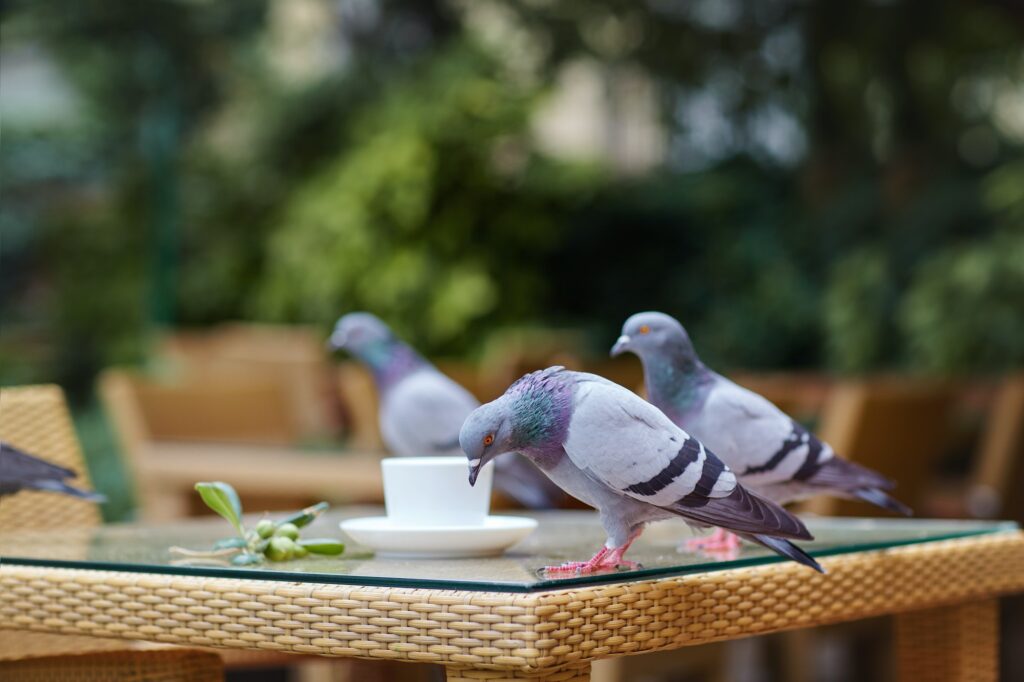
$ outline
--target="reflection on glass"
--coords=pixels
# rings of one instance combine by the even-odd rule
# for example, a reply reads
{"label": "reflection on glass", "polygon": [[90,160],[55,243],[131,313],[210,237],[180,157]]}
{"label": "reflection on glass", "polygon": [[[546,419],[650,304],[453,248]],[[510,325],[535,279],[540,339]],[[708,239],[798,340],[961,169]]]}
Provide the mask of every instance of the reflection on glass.
{"label": "reflection on glass", "polygon": [[[777,562],[780,558],[759,547],[744,544],[737,558],[727,558],[680,552],[677,548],[692,532],[681,522],[665,522],[651,526],[632,548],[630,557],[641,562],[643,569],[597,575],[548,577],[537,573],[542,566],[588,557],[604,540],[604,533],[594,512],[560,512],[534,515],[540,522],[538,530],[503,556],[491,558],[435,560],[382,558],[352,544],[341,558],[317,557],[245,568],[174,565],[169,546],[205,549],[231,532],[223,520],[193,520],[158,526],[132,524],[107,526],[97,529],[22,533],[0,530],[0,560],[6,563],[105,569],[187,575],[239,577],[306,582],[510,591],[518,592],[710,571]],[[817,557],[1013,530],[1018,526],[1010,522],[884,519],[812,518],[805,519],[817,541],[800,545]],[[307,529],[305,536],[339,536],[338,523],[343,518],[380,514],[379,509],[346,509],[323,516]]]}

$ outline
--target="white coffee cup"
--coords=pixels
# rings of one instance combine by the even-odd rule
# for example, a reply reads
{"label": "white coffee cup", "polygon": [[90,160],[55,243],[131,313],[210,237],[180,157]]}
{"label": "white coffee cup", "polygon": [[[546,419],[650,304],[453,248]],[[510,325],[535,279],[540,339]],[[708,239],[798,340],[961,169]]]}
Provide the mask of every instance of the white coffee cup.
{"label": "white coffee cup", "polygon": [[461,456],[417,456],[385,459],[381,461],[386,511],[389,520],[404,525],[421,527],[434,526],[469,526],[482,525],[488,516],[493,476],[493,464],[486,465],[481,471],[473,487],[468,482],[469,466],[466,458]]}

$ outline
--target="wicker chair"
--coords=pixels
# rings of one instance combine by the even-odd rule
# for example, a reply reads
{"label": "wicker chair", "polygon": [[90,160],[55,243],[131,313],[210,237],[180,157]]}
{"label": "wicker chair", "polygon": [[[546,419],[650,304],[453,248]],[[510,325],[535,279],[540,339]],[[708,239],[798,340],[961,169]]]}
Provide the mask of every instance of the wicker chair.
{"label": "wicker chair", "polygon": [[167,649],[156,651],[124,651],[52,656],[17,661],[3,664],[4,679],[14,682],[98,682],[108,680],[120,682],[216,682],[223,679],[219,658],[213,653],[191,649]]}
{"label": "wicker chair", "polygon": [[[8,630],[0,638],[0,678],[7,680],[44,681],[85,680],[92,682],[135,680],[150,682],[192,681],[209,682],[223,679],[223,663],[215,653],[178,647],[138,647],[124,641]],[[0,438],[21,449],[79,473],[74,485],[89,488],[89,482],[82,455],[61,390],[57,385],[0,388]],[[89,528],[98,525],[101,520],[96,504],[68,496],[34,491],[24,491],[5,498],[0,506],[0,529]]]}
{"label": "wicker chair", "polygon": [[[937,466],[953,438],[953,414],[957,397],[965,387],[955,382],[897,377],[882,377],[837,383],[827,400],[817,434],[844,457],[875,470],[896,481],[895,497],[913,508],[922,509],[924,496]],[[807,503],[808,508],[822,515],[858,516],[877,511],[861,503],[821,497]]]}
{"label": "wicker chair", "polygon": [[[14,446],[55,464],[75,470],[80,476],[71,484],[88,489],[89,484],[81,451],[60,388],[56,386],[30,386],[26,387],[0,389],[0,438]],[[46,492],[24,491],[4,499],[0,507],[0,528],[15,528],[22,529],[67,527],[94,527],[102,521],[97,505],[85,500]]]}

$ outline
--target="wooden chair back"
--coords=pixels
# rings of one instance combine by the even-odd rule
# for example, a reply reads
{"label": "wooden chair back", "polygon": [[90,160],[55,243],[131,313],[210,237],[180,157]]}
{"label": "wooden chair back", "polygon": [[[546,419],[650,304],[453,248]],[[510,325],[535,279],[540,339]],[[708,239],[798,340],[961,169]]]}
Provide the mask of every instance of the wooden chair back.
{"label": "wooden chair back", "polygon": [[340,428],[331,370],[323,340],[313,328],[297,326],[228,323],[204,332],[176,332],[163,338],[158,345],[157,357],[179,370],[181,374],[198,384],[237,383],[257,379],[269,384],[276,384],[287,400],[288,409],[299,437],[306,440],[331,439]]}
{"label": "wooden chair back", "polygon": [[[896,481],[895,497],[914,508],[921,508],[938,463],[947,451],[954,430],[952,417],[958,390],[956,383],[933,380],[904,378],[883,378],[841,382],[833,388],[824,410],[818,435],[832,446],[838,455],[875,470]],[[863,503],[820,498],[809,505],[817,512],[838,515],[871,516],[876,510]]]}
{"label": "wooden chair back", "polygon": [[379,409],[377,392],[371,372],[355,361],[345,361],[336,367],[336,384],[343,411],[349,447],[359,450],[378,452],[385,451],[379,428]]}
{"label": "wooden chair back", "polygon": [[1003,518],[1024,521],[1024,374],[1016,374],[1006,379],[997,393],[989,411],[968,490],[967,507],[971,514],[980,518]]}
{"label": "wooden chair back", "polygon": [[298,430],[286,397],[275,382],[256,377],[197,381],[192,376],[172,383],[149,378],[127,370],[113,369],[105,372],[100,379],[101,396],[118,430],[129,433],[127,440],[122,436],[126,449],[135,449],[138,443],[152,440],[220,442],[283,445],[294,443],[298,438]]}

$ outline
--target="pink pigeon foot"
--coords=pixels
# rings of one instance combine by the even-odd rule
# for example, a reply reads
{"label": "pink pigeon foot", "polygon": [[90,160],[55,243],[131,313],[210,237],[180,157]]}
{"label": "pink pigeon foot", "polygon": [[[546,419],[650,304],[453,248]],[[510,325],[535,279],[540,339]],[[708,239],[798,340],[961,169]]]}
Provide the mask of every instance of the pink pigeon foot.
{"label": "pink pigeon foot", "polygon": [[615,570],[622,567],[632,570],[641,568],[640,563],[624,559],[623,556],[630,546],[638,533],[621,546],[614,548],[603,546],[588,562],[568,562],[555,566],[548,566],[541,569],[543,574],[576,574],[580,575],[609,570]]}
{"label": "pink pigeon foot", "polygon": [[681,549],[692,552],[697,551],[708,553],[721,554],[732,554],[737,552],[740,547],[740,540],[736,535],[721,528],[716,528],[711,535],[704,537],[691,538],[682,544]]}

